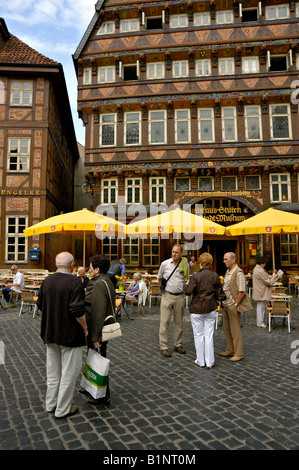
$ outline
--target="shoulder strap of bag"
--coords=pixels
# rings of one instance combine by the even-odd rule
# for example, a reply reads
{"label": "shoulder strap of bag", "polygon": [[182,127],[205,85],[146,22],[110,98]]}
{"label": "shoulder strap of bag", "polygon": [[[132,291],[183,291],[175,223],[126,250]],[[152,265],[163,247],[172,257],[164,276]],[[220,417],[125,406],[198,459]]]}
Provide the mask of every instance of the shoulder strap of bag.
{"label": "shoulder strap of bag", "polygon": [[[114,309],[111,296],[109,288],[105,280],[102,279],[102,280],[105,284],[107,288],[109,297],[110,298],[111,306],[113,314],[113,317],[115,320],[116,321],[114,310]],[[110,315],[106,317],[105,320],[106,322],[107,318],[111,317],[112,316]]]}
{"label": "shoulder strap of bag", "polygon": [[175,267],[168,278],[166,279],[166,283],[167,283],[169,279],[170,279],[172,275],[175,271],[179,265],[181,261],[181,257],[179,262]]}

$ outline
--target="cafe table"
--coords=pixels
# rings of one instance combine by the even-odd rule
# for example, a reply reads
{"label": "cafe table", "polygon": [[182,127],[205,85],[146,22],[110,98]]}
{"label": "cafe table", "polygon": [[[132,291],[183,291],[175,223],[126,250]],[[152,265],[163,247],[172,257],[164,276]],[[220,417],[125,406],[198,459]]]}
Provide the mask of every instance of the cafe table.
{"label": "cafe table", "polygon": [[133,320],[133,319],[128,312],[126,308],[125,302],[126,294],[130,292],[127,290],[116,290],[116,299],[121,299],[121,306],[123,309],[125,313],[128,318],[128,319]]}

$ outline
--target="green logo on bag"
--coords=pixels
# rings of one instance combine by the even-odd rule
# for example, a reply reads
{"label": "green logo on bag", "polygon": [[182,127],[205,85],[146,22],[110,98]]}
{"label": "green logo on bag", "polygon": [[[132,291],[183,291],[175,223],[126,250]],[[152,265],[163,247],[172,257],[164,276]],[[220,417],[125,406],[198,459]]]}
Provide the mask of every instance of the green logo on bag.
{"label": "green logo on bag", "polygon": [[103,388],[107,386],[108,378],[107,376],[102,376],[96,372],[87,364],[85,364],[83,371],[83,375],[85,376],[88,381],[98,388]]}

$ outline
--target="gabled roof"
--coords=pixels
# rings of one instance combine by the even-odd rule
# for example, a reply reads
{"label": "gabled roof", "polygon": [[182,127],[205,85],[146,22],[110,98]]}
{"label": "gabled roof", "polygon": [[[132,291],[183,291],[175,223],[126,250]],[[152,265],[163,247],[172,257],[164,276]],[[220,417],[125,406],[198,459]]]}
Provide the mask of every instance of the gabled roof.
{"label": "gabled roof", "polygon": [[0,18],[0,63],[3,64],[44,65],[58,65],[58,62],[55,61],[46,57],[32,48],[10,33],[7,28],[6,24],[3,18]]}
{"label": "gabled roof", "polygon": [[75,64],[75,68],[77,73],[77,61],[89,38],[91,33],[93,30],[94,26],[95,26],[99,16],[99,12],[101,9],[104,2],[104,0],[98,0],[95,6],[95,13],[82,38],[75,52],[72,57]]}

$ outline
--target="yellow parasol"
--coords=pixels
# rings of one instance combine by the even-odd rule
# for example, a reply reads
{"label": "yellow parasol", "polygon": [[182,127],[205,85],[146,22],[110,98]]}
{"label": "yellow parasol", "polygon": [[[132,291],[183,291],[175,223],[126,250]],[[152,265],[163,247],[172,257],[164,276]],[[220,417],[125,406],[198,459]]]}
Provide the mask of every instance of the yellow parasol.
{"label": "yellow parasol", "polygon": [[99,233],[106,233],[107,236],[113,234],[120,233],[125,234],[125,225],[112,218],[95,213],[86,209],[80,210],[62,214],[48,218],[24,230],[24,236],[30,236],[48,233],[55,233],[59,232],[70,233],[84,233],[84,241],[83,264],[85,267],[85,237],[86,233],[90,233],[94,234]]}
{"label": "yellow parasol", "polygon": [[299,233],[299,215],[271,208],[266,210],[239,223],[226,228],[226,234],[231,236],[256,234],[271,234],[272,251],[273,265],[273,271],[275,268],[274,251],[273,234],[284,234]]}
{"label": "yellow parasol", "polygon": [[226,232],[224,227],[205,218],[177,208],[177,209],[159,214],[153,216],[136,222],[129,223],[127,226],[126,233],[133,238],[134,236],[148,236],[146,235],[154,236],[166,234],[182,234],[186,235],[193,234],[199,234],[222,235]]}

